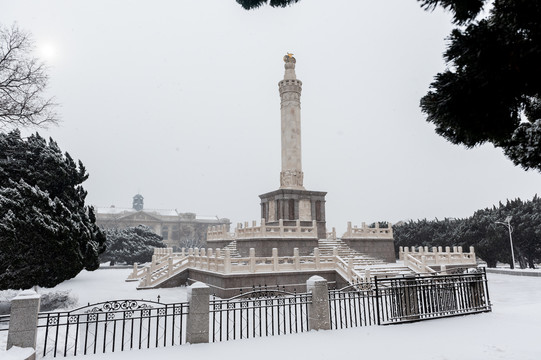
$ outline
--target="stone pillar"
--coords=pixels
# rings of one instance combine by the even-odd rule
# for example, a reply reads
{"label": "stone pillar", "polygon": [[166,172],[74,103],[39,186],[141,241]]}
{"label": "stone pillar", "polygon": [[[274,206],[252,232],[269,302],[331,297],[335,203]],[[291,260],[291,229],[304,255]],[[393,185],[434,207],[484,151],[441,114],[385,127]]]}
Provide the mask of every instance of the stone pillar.
{"label": "stone pillar", "polygon": [[[10,322],[9,326],[6,351],[7,350],[14,346],[25,348],[31,348],[36,349],[36,343],[38,316],[40,301],[40,297],[34,290],[25,290],[18,294],[11,302]],[[35,359],[35,354],[28,358],[31,359]]]}
{"label": "stone pillar", "polygon": [[187,296],[189,304],[189,311],[187,316],[186,329],[186,342],[191,344],[202,343],[209,343],[209,301],[210,289],[205,283],[197,282],[188,287]]}
{"label": "stone pillar", "polygon": [[294,255],[293,253],[294,258],[294,262],[295,270],[300,270],[300,263],[299,250],[298,248],[294,248]]}
{"label": "stone pillar", "polygon": [[319,270],[320,268],[320,252],[319,248],[314,248],[314,256],[315,268]]}
{"label": "stone pillar", "polygon": [[308,304],[308,326],[309,330],[330,330],[331,326],[330,320],[329,303],[329,296],[327,282],[324,278],[316,275],[308,279],[306,283],[307,291],[312,293],[312,302]]}
{"label": "stone pillar", "polygon": [[231,256],[230,249],[228,248],[225,249],[224,264],[224,272],[225,274],[229,274],[231,271]]}
{"label": "stone pillar", "polygon": [[256,248],[250,248],[249,251],[249,263],[250,271],[251,273],[255,273],[256,268],[255,249]]}
{"label": "stone pillar", "polygon": [[282,157],[280,179],[280,188],[297,189],[304,189],[303,184],[303,179],[301,149],[301,130],[300,107],[300,99],[302,88],[302,82],[296,78],[295,69],[296,59],[289,54],[284,56],[285,68],[285,72],[284,79],[279,82],[279,90],[281,101],[281,143]]}
{"label": "stone pillar", "polygon": [[273,271],[277,272],[278,270],[279,265],[278,254],[278,249],[276,248],[272,248],[273,267]]}

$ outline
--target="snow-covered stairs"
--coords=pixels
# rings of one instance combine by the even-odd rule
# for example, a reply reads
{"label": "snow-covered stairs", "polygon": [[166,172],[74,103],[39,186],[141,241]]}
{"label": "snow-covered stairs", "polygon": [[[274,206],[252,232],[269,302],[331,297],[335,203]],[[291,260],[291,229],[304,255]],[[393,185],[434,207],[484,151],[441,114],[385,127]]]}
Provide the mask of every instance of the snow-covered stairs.
{"label": "snow-covered stairs", "polygon": [[370,278],[373,279],[376,275],[378,278],[400,276],[408,274],[415,274],[412,270],[400,263],[387,263],[380,259],[359,252],[349,247],[346,243],[339,239],[322,239],[318,240],[318,245],[321,255],[326,256],[333,256],[333,249],[336,248],[339,256],[346,262],[352,257],[353,261],[354,269],[359,272],[370,271]]}

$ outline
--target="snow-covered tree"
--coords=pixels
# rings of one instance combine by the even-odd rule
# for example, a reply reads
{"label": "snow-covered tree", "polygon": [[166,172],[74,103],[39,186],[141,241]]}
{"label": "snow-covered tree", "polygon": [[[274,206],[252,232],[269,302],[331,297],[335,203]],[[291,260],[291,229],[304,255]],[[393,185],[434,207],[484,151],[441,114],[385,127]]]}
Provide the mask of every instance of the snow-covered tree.
{"label": "snow-covered tree", "polygon": [[89,176],[81,162],[77,166],[69,154],[62,154],[57,144],[52,140],[48,142],[37,134],[33,135],[26,139],[21,138],[19,131],[15,130],[7,134],[0,133],[0,289],[17,288],[28,288],[35,285],[51,287],[78,274],[82,269],[93,270],[99,267],[98,254],[104,251],[105,237],[96,225],[93,208],[85,205],[86,192],[81,185]]}
{"label": "snow-covered tree", "polygon": [[111,261],[112,263],[119,262],[124,262],[131,265],[135,262],[142,263],[151,261],[154,247],[161,248],[165,247],[162,237],[152,231],[149,227],[142,225],[120,229],[116,228],[106,229],[105,232],[107,240],[106,243],[107,250],[100,256],[100,262]]}

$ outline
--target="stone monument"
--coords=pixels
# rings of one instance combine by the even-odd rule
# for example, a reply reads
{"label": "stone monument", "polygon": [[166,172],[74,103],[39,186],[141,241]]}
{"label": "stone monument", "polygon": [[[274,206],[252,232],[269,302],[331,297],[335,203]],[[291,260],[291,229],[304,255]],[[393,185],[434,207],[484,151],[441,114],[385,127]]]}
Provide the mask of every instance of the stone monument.
{"label": "stone monument", "polygon": [[303,183],[304,175],[302,169],[300,100],[302,88],[302,82],[296,78],[295,68],[296,59],[289,53],[284,56],[285,69],[284,79],[279,82],[279,90],[281,101],[281,162],[280,185],[279,189],[259,196],[261,200],[261,217],[269,225],[278,224],[281,219],[284,225],[295,225],[298,219],[302,226],[309,226],[315,220],[317,224],[317,236],[321,239],[326,237],[325,203],[326,192],[305,190]]}

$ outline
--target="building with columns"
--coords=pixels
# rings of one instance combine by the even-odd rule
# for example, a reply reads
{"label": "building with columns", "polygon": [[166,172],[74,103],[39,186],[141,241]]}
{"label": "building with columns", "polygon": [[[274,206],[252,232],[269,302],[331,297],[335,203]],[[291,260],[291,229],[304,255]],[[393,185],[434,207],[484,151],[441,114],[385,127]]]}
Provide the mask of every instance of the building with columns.
{"label": "building with columns", "polygon": [[174,209],[144,209],[143,195],[138,194],[134,196],[132,208],[125,208],[113,206],[106,208],[97,208],[96,215],[96,223],[103,228],[120,228],[133,227],[139,225],[144,225],[149,227],[157,234],[161,235],[166,246],[178,249],[185,247],[206,247],[206,241],[208,228],[212,226],[224,226],[229,230],[230,220],[226,218],[222,218],[205,216],[201,216],[189,212],[181,213]]}

